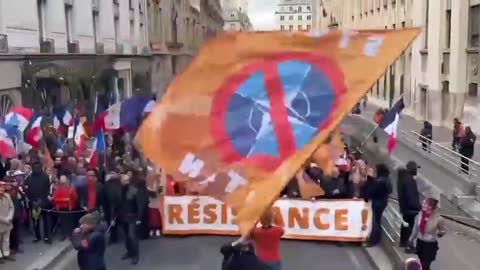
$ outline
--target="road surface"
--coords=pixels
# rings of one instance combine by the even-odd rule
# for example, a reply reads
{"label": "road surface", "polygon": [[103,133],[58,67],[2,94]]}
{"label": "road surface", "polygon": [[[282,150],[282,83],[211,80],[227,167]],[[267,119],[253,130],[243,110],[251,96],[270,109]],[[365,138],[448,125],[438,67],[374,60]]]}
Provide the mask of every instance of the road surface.
{"label": "road surface", "polygon": [[[180,270],[220,270],[222,258],[219,252],[219,247],[223,244],[234,239],[228,237],[206,236],[196,236],[192,237],[164,237],[157,240],[148,240],[141,242],[141,257],[139,265],[133,267],[128,261],[121,261],[120,258],[124,253],[123,245],[110,246],[106,254],[107,269],[122,270],[144,270],[157,269]],[[340,246],[335,244],[315,242],[285,240],[281,243],[284,263],[283,269],[288,270],[333,269],[340,270],[374,270],[361,247],[348,245]],[[78,269],[76,262],[76,254],[71,252],[56,266],[55,270],[67,269],[71,270]]]}

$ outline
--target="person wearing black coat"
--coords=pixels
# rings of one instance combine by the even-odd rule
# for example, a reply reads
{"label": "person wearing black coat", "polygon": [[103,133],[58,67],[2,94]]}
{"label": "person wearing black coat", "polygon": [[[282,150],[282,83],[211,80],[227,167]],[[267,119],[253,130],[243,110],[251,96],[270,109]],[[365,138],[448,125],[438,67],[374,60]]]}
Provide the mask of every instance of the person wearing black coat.
{"label": "person wearing black coat", "polygon": [[363,190],[363,196],[365,200],[371,201],[372,207],[373,216],[372,223],[372,231],[369,238],[368,243],[369,246],[374,246],[379,244],[381,240],[382,232],[381,222],[383,213],[388,204],[389,197],[393,190],[391,181],[389,177],[390,172],[386,165],[382,164],[378,164],[376,167],[376,177],[368,177]]}
{"label": "person wearing black coat", "polygon": [[320,180],[320,185],[324,191],[325,193],[322,197],[322,198],[327,199],[344,199],[348,198],[348,189],[343,178],[341,178],[338,169],[334,169],[334,170],[331,176],[323,176]]}
{"label": "person wearing black coat", "polygon": [[433,137],[433,127],[431,123],[427,121],[424,121],[423,127],[420,133],[420,138],[419,138],[422,145],[422,149],[425,151],[431,152],[431,145]]}
{"label": "person wearing black coat", "polygon": [[472,131],[470,126],[466,126],[465,129],[465,135],[460,140],[460,148],[459,152],[462,156],[461,157],[461,172],[468,174],[469,172],[469,160],[473,157],[476,139],[476,137]]}
{"label": "person wearing black coat", "polygon": [[398,169],[398,178],[397,191],[400,209],[401,214],[404,222],[402,225],[400,235],[400,246],[405,248],[408,244],[408,240],[412,232],[415,221],[415,217],[421,211],[420,197],[416,180],[415,178],[417,174],[418,166],[415,162],[411,161],[406,164],[406,169]]}
{"label": "person wearing black coat", "polygon": [[48,212],[41,210],[42,209],[48,209],[50,206],[49,195],[50,197],[50,180],[48,175],[43,170],[41,163],[37,162],[32,165],[32,174],[26,178],[25,182],[26,196],[29,201],[29,207],[31,211],[31,217],[33,221],[33,225],[35,234],[34,242],[37,242],[41,240],[40,227],[40,220],[42,220],[43,226],[44,236],[43,238],[46,243],[50,243],[50,224]]}
{"label": "person wearing black coat", "polygon": [[253,247],[249,245],[239,244],[230,244],[230,243],[221,247],[220,251],[224,257],[222,261],[222,270],[268,270],[268,268],[261,263],[257,258],[254,252]]}
{"label": "person wearing black coat", "polygon": [[115,171],[112,171],[106,175],[106,179],[105,184],[103,190],[104,203],[103,208],[105,212],[105,218],[108,224],[112,225],[110,233],[110,242],[113,243],[117,242],[118,238],[117,227],[115,222],[119,215],[122,209],[122,186],[119,173]]}
{"label": "person wearing black coat", "polygon": [[77,256],[78,265],[80,270],[106,270],[106,266],[104,258],[106,247],[106,226],[100,223],[100,216],[98,212],[95,212],[84,215],[80,220],[80,227],[74,230],[71,239],[73,247],[78,251]]}
{"label": "person wearing black coat", "polygon": [[122,191],[121,200],[121,210],[118,215],[117,222],[125,237],[126,254],[122,255],[122,260],[131,259],[131,263],[134,265],[138,264],[139,260],[139,249],[138,228],[142,223],[142,217],[144,217],[146,211],[145,204],[143,197],[135,183],[132,183],[132,176],[128,171],[127,174],[121,176]]}

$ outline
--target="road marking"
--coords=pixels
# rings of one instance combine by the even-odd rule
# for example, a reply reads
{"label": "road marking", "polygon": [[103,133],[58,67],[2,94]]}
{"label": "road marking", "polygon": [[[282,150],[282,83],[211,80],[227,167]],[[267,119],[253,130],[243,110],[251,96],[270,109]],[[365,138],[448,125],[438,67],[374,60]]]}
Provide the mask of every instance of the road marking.
{"label": "road marking", "polygon": [[364,266],[362,266],[359,260],[357,255],[353,252],[354,251],[350,249],[346,251],[350,259],[353,263],[355,267],[356,270],[363,270],[364,268]]}

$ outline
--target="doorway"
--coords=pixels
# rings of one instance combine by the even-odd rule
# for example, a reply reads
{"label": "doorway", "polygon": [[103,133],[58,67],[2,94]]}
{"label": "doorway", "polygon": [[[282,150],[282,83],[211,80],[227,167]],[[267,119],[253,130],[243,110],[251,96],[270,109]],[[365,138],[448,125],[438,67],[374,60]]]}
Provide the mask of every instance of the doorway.
{"label": "doorway", "polygon": [[420,98],[420,112],[422,119],[428,120],[427,117],[427,110],[428,102],[427,98],[428,92],[427,94],[427,89],[422,87],[421,89]]}
{"label": "doorway", "polygon": [[449,81],[443,81],[442,84],[442,105],[441,103],[442,108],[441,113],[442,111],[442,121],[447,121],[449,117],[450,102],[449,85]]}

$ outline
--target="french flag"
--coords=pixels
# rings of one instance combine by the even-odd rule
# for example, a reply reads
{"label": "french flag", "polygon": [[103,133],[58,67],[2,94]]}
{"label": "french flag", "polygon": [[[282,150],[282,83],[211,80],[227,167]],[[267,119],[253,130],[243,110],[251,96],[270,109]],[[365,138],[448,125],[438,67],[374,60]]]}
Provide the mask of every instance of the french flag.
{"label": "french flag", "polygon": [[76,127],[70,127],[68,133],[68,137],[69,139],[73,139],[77,147],[75,151],[79,154],[84,153],[86,149],[86,144],[88,137],[84,128],[82,121],[78,118]]}
{"label": "french flag", "polygon": [[43,133],[42,131],[41,124],[43,117],[39,116],[33,122],[29,132],[27,134],[26,141],[35,149],[39,149],[41,144],[41,141],[43,137]]}
{"label": "french flag", "polygon": [[404,104],[403,97],[396,102],[393,106],[383,117],[382,121],[379,126],[381,128],[389,135],[388,145],[387,146],[389,154],[393,152],[396,146],[396,142],[397,132],[400,114],[404,108]]}
{"label": "french flag", "polygon": [[5,122],[3,122],[7,125],[13,126],[15,127],[23,133],[33,117],[33,111],[30,109],[25,107],[17,106],[12,109],[12,111],[5,116]]}
{"label": "french flag", "polygon": [[64,110],[54,116],[53,121],[53,125],[54,127],[57,131],[64,125],[68,127],[73,125],[74,124],[73,117],[69,111],[68,110]]}
{"label": "french flag", "polygon": [[1,128],[0,129],[0,152],[2,156],[2,157],[9,158],[15,158],[16,156],[16,148],[11,138],[9,138],[5,129]]}
{"label": "french flag", "polygon": [[87,159],[91,168],[98,168],[99,164],[98,160],[99,158],[99,154],[101,153],[105,153],[106,150],[105,135],[102,129],[97,134],[90,155]]}

